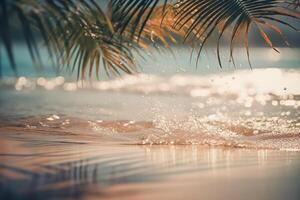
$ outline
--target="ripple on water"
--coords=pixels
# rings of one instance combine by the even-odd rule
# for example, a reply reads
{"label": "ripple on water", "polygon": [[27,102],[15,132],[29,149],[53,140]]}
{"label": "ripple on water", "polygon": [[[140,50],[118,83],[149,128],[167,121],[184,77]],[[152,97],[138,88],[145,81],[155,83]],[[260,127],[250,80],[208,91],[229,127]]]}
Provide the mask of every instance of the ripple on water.
{"label": "ripple on water", "polygon": [[[256,69],[251,71],[240,71],[223,75],[207,75],[203,76],[180,74],[170,76],[150,75],[125,76],[114,80],[89,82],[85,81],[75,82],[67,81],[62,77],[33,79],[22,77],[15,82],[1,82],[0,87],[13,86],[20,96],[14,101],[4,101],[0,106],[10,111],[9,115],[3,111],[1,118],[2,122],[1,129],[16,127],[24,127],[32,132],[39,131],[57,133],[101,136],[101,140],[107,140],[131,144],[162,145],[189,144],[211,146],[222,146],[244,148],[264,148],[294,150],[300,150],[300,114],[299,109],[300,103],[299,70],[261,69]],[[21,98],[30,98],[32,94],[34,101],[29,107]],[[15,121],[8,121],[6,116],[13,116]],[[22,118],[14,117],[22,110]],[[45,99],[41,99],[43,92],[47,91]]]}

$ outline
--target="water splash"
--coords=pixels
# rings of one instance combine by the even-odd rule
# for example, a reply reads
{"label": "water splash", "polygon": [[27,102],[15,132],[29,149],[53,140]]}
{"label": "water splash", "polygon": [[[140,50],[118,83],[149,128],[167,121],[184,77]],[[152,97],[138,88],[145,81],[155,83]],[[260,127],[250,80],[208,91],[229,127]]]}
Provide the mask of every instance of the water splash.
{"label": "water splash", "polygon": [[[1,120],[10,116],[16,119],[14,123],[3,122],[4,126],[23,127],[33,130],[75,134],[95,134],[111,141],[131,144],[158,145],[187,145],[224,146],[228,147],[294,150],[300,150],[300,91],[299,70],[261,69],[242,71],[220,75],[210,75],[202,76],[177,74],[170,76],[148,75],[125,76],[117,80],[88,82],[87,81],[71,82],[59,77],[48,79],[41,77],[36,79],[20,78],[15,82],[11,81],[2,81],[0,85],[3,91],[7,91],[8,95],[2,96],[18,95],[15,101],[3,100],[1,105],[2,111]],[[22,117],[21,121],[17,116],[22,111]],[[22,101],[22,98],[33,99],[28,101]],[[43,99],[40,94],[47,94]]]}

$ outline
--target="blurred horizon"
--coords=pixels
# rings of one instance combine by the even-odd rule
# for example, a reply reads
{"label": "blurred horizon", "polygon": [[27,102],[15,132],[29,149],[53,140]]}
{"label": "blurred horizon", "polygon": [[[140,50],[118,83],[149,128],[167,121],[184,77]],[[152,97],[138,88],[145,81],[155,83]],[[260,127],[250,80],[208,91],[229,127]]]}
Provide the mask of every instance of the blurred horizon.
{"label": "blurred horizon", "polygon": [[[150,49],[143,50],[139,47],[139,52],[134,52],[135,55],[134,60],[137,62],[138,72],[145,73],[165,74],[184,73],[194,73],[199,74],[216,73],[230,71],[237,69],[251,69],[247,59],[247,55],[242,38],[238,41],[234,41],[236,46],[234,50],[236,64],[236,68],[229,61],[229,52],[230,34],[225,34],[221,41],[221,57],[223,66],[222,70],[219,66],[218,59],[216,53],[218,39],[213,35],[209,38],[197,64],[197,54],[201,43],[197,44],[194,52],[191,45],[182,43],[178,37],[173,36],[178,39],[178,43],[171,45],[170,49],[163,47],[162,43],[151,39]],[[282,30],[287,39],[289,46],[287,46],[279,34],[271,30],[265,30],[267,35],[272,39],[274,47],[281,50],[280,55],[269,47],[264,40],[255,27],[251,28],[249,34],[250,60],[253,68],[266,68],[270,67],[289,68],[299,68],[299,57],[300,41],[299,32],[291,30],[279,23],[278,28]],[[54,66],[51,62],[45,46],[42,42],[42,36],[36,32],[33,34],[39,43],[38,48],[40,51],[42,60],[44,66],[35,66],[28,51],[20,23],[15,19],[17,23],[12,23],[12,27],[11,34],[13,41],[12,45],[18,69],[18,76],[52,76],[63,75],[71,78],[75,78],[77,73],[76,69],[72,75],[69,69],[63,69],[59,73],[58,71],[62,66]],[[0,76],[15,76],[13,71],[2,42],[0,45]],[[108,0],[96,0],[103,9],[107,11],[107,6]],[[295,27],[299,27],[300,22],[294,19],[284,19]],[[105,78],[105,75],[101,75],[101,78]],[[166,2],[161,0],[160,3]]]}
{"label": "blurred horizon", "polygon": [[[192,53],[192,48],[187,46],[185,47],[172,46],[170,49],[161,47],[157,49],[153,48],[147,51],[141,50],[142,56],[135,55],[138,69],[138,73],[155,74],[167,75],[172,74],[204,74],[230,72],[241,69],[247,69],[251,70],[250,66],[248,62],[246,52],[244,48],[240,47],[234,50],[236,67],[229,61],[229,48],[223,47],[221,49],[221,56],[223,68],[220,68],[218,62],[215,48],[211,47],[204,50],[201,55],[197,65],[197,51]],[[279,48],[280,53],[275,52],[272,48],[256,48],[250,48],[250,60],[253,69],[258,68],[280,68],[284,69],[291,68],[299,68],[299,62],[300,48]],[[41,47],[41,55],[44,67],[40,69],[36,69],[33,64],[26,46],[20,44],[14,49],[18,68],[18,76],[33,77],[52,77],[60,75],[70,79],[76,79],[77,71],[71,72],[70,69],[64,68],[61,72],[57,72],[57,66],[53,66],[47,53],[46,48]],[[2,77],[14,77],[15,75],[9,64],[7,57],[3,57],[1,61],[2,67]],[[100,79],[106,79],[108,78],[103,71],[100,76]]]}

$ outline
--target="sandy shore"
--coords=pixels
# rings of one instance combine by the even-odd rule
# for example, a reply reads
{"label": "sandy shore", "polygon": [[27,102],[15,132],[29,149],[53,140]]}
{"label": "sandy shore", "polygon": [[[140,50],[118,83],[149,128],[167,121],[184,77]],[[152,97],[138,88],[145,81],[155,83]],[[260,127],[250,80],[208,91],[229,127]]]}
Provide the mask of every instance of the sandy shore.
{"label": "sandy shore", "polygon": [[300,167],[300,153],[283,151],[227,148],[212,148],[195,145],[165,145],[158,146],[117,144],[95,135],[57,134],[37,131],[33,133],[27,131],[23,128],[8,128],[4,131],[2,126],[0,137],[0,197],[6,199],[70,199],[179,199],[280,199],[299,199]]}

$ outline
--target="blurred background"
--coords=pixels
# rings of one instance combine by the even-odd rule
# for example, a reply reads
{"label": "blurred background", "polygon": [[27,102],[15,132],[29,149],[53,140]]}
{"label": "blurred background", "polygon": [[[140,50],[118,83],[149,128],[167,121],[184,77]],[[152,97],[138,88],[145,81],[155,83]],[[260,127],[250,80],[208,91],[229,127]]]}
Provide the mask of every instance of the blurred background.
{"label": "blurred background", "polygon": [[[201,55],[198,64],[197,61],[198,48],[193,51],[191,47],[180,42],[167,49],[160,44],[152,44],[154,48],[146,51],[140,50],[135,57],[138,66],[139,72],[144,73],[166,74],[183,73],[201,74],[225,72],[240,69],[250,69],[245,48],[243,46],[243,40],[236,44],[237,48],[234,51],[234,55],[236,64],[235,68],[229,61],[229,51],[228,42],[230,39],[225,37],[222,42],[222,48],[221,53],[223,69],[220,69],[217,59],[216,52],[216,45],[215,40],[208,41],[204,50]],[[250,41],[250,55],[251,63],[253,68],[298,68],[300,65],[299,61],[300,49],[300,41],[299,32],[294,31],[285,27],[278,25],[283,31],[290,45],[287,47],[278,34],[271,31],[267,31],[275,47],[280,50],[280,54],[268,47],[254,27],[249,35]],[[61,75],[71,79],[76,79],[76,71],[72,74],[67,68],[58,73],[55,66],[51,63],[47,51],[40,35],[36,34],[36,38],[41,38],[39,48],[44,66],[36,70],[30,58],[30,56],[22,34],[20,25],[16,22],[11,28],[11,32],[13,39],[13,48],[18,68],[18,75],[31,77],[42,76],[49,77]],[[1,40],[0,45],[0,70],[3,77],[11,77],[15,76],[8,59]],[[299,27],[299,23],[295,20],[286,20],[296,27]],[[108,1],[99,1],[104,10]],[[107,79],[103,72],[101,78]]]}

